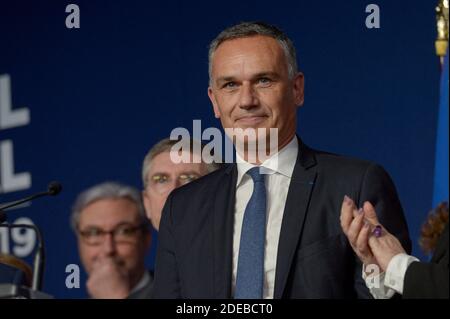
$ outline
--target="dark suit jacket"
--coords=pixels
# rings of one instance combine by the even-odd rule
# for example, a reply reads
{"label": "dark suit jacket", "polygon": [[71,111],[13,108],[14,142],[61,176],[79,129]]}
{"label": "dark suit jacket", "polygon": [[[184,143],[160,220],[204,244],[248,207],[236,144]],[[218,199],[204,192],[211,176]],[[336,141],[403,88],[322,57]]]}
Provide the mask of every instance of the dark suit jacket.
{"label": "dark suit jacket", "polygon": [[[411,245],[402,209],[394,186],[388,174],[379,166],[365,161],[343,157],[310,149],[299,140],[299,152],[287,196],[279,241],[275,279],[274,298],[342,298],[371,297],[361,275],[361,264],[355,256],[340,226],[340,209],[345,194],[350,195],[359,206],[367,200],[374,204],[380,221],[389,231],[397,236],[408,252]],[[161,220],[155,270],[154,298],[231,298],[232,270],[232,245],[237,169],[234,163],[172,192],[165,205]]]}
{"label": "dark suit jacket", "polygon": [[440,238],[433,256],[430,263],[416,262],[411,263],[406,272],[405,276],[403,294],[403,298],[449,298],[449,234],[448,223]]}

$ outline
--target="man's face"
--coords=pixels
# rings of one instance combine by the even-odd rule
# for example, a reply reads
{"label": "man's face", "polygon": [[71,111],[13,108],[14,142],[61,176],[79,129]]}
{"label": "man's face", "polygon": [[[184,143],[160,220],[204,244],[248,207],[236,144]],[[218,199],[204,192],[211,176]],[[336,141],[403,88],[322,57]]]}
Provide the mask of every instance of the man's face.
{"label": "man's face", "polygon": [[280,147],[285,146],[294,135],[296,130],[296,108],[303,103],[303,76],[300,72],[293,79],[289,79],[286,55],[278,41],[270,37],[264,36],[254,36],[229,40],[221,43],[215,52],[212,61],[211,85],[208,89],[208,94],[212,102],[216,118],[220,118],[223,128],[229,128],[254,129],[265,128],[268,136],[270,128],[278,128],[278,141]]}
{"label": "man's face", "polygon": [[[132,279],[136,276],[141,276],[145,268],[144,261],[145,255],[150,245],[150,233],[144,231],[140,222],[138,208],[135,203],[130,200],[118,198],[119,199],[102,199],[94,202],[85,207],[81,212],[78,227],[78,243],[81,260],[88,274],[90,274],[96,267],[107,259],[113,260],[122,272],[127,273]],[[114,229],[116,233],[115,238],[111,233]]]}
{"label": "man's face", "polygon": [[144,203],[148,218],[150,219],[154,228],[158,231],[161,218],[162,210],[168,196],[172,190],[190,182],[208,173],[207,172],[206,163],[175,163],[171,160],[170,151],[169,151],[158,154],[151,162],[148,173],[146,177],[147,181],[147,187],[144,189],[143,194]]}

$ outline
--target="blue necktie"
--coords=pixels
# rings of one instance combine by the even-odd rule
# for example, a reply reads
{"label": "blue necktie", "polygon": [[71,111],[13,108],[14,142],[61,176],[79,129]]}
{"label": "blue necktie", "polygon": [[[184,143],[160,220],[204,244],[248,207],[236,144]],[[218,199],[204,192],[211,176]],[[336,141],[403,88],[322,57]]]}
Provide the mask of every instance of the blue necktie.
{"label": "blue necktie", "polygon": [[245,210],[244,215],[241,233],[235,291],[235,299],[261,299],[263,296],[264,272],[264,252],[266,219],[266,192],[264,180],[264,175],[260,173],[260,167],[254,167],[247,172],[254,182],[254,187],[253,192]]}

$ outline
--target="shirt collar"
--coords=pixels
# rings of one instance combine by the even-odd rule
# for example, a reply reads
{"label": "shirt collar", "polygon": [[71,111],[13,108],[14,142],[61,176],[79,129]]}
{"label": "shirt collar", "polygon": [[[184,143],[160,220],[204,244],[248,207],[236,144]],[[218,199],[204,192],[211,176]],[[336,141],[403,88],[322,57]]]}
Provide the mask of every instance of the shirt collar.
{"label": "shirt collar", "polygon": [[[278,152],[263,162],[260,166],[264,168],[266,174],[271,174],[278,173],[287,177],[291,179],[296,162],[299,149],[297,136],[296,138],[295,134],[290,142]],[[236,158],[238,174],[237,181],[238,186],[241,182],[243,177],[249,169],[258,166],[247,162],[236,152]]]}
{"label": "shirt collar", "polygon": [[149,282],[151,278],[150,277],[149,273],[146,271],[145,270],[143,276],[141,279],[134,288],[130,291],[129,295],[130,295],[138,291],[146,286]]}

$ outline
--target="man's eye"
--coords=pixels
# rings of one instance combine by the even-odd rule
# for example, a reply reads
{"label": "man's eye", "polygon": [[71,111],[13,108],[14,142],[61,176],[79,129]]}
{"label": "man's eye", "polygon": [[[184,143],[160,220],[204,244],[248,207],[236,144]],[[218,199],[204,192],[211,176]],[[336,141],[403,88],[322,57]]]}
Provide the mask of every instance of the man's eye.
{"label": "man's eye", "polygon": [[198,176],[194,174],[189,174],[191,175],[180,175],[180,179],[182,183],[186,184],[198,178]]}
{"label": "man's eye", "polygon": [[102,233],[103,232],[99,229],[95,228],[91,228],[84,231],[82,231],[82,234],[87,237],[96,237],[101,235]]}
{"label": "man's eye", "polygon": [[258,83],[265,85],[270,84],[272,82],[271,79],[270,79],[266,77],[262,77],[264,78],[260,78],[258,81]]}
{"label": "man's eye", "polygon": [[134,228],[130,227],[121,227],[116,230],[116,234],[118,235],[129,236],[134,234],[135,230]]}
{"label": "man's eye", "polygon": [[224,88],[231,89],[236,87],[237,86],[235,82],[228,82],[224,84],[223,87]]}
{"label": "man's eye", "polygon": [[167,176],[157,175],[158,176],[153,176],[152,180],[153,180],[154,183],[158,184],[162,184],[166,182],[167,182],[168,179]]}

